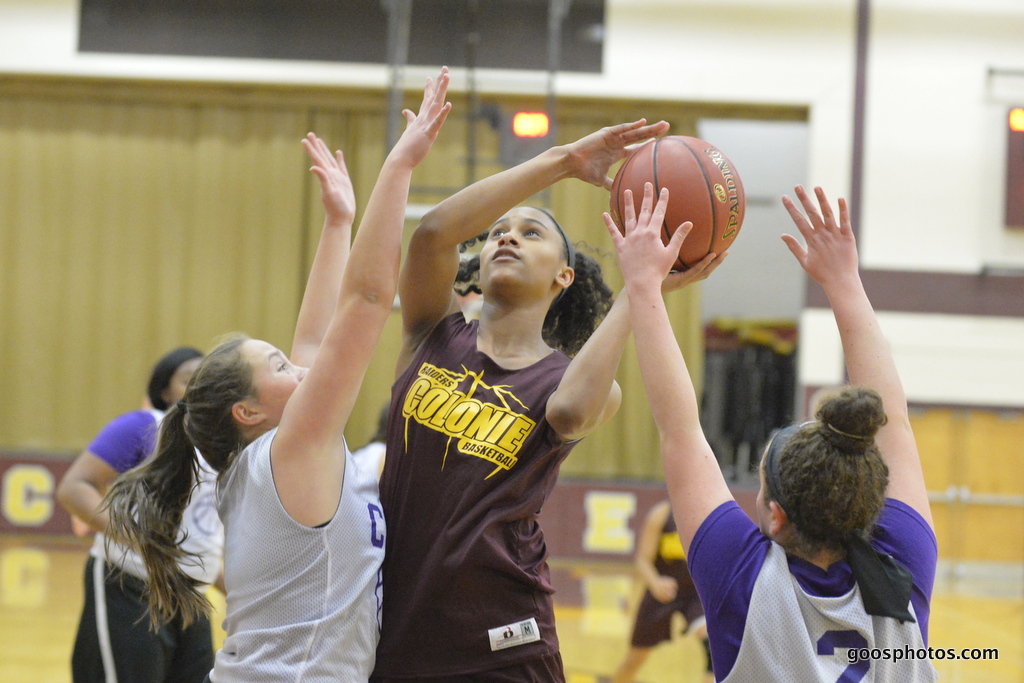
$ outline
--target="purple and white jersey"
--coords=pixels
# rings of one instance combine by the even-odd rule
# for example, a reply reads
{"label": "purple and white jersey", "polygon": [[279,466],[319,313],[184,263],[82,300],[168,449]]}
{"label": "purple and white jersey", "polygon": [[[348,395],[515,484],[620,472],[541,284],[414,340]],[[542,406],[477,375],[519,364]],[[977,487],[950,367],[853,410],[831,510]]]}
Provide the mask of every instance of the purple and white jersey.
{"label": "purple and white jersey", "polygon": [[826,571],[802,559],[786,555],[782,548],[767,538],[733,500],[718,507],[703,521],[690,546],[689,567],[705,608],[715,674],[718,680],[750,680],[751,672],[758,672],[757,680],[934,681],[934,669],[929,660],[851,662],[846,648],[919,648],[927,646],[929,606],[937,559],[937,544],[933,531],[916,511],[900,501],[888,498],[871,540],[872,546],[891,555],[910,570],[913,578],[911,605],[917,624],[866,615],[849,565],[844,561],[835,563]]}
{"label": "purple and white jersey", "polygon": [[[211,584],[220,571],[223,554],[223,529],[215,504],[215,473],[197,451],[196,456],[199,466],[199,477],[183,515],[181,527],[181,547],[188,554],[178,562],[185,573],[202,583]],[[115,418],[99,433],[87,449],[121,474],[143,463],[154,450],[159,424],[165,413],[155,410],[137,410]],[[137,554],[97,533],[90,554],[118,566],[123,571],[144,580],[147,574],[143,560]]]}
{"label": "purple and white jersey", "polygon": [[346,462],[338,508],[329,522],[313,528],[293,520],[280,501],[274,481],[270,455],[277,428],[250,443],[235,459],[218,484],[218,507],[226,530],[225,581],[227,590],[226,639],[216,658],[211,680],[215,683],[254,682],[323,683],[368,681],[379,636],[382,600],[381,565],[384,556],[385,526],[378,495],[376,467],[354,459],[344,444]]}

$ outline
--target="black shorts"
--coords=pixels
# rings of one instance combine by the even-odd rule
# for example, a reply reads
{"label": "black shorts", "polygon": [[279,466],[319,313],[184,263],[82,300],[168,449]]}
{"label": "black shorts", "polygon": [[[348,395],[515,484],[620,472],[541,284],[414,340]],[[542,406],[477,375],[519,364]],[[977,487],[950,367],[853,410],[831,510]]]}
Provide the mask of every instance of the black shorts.
{"label": "black shorts", "polygon": [[671,639],[671,623],[673,615],[677,612],[682,614],[688,625],[705,613],[696,592],[679,595],[673,600],[664,604],[655,598],[646,590],[638,608],[631,640],[632,648],[651,648]]}
{"label": "black shorts", "polygon": [[145,683],[201,683],[213,667],[212,632],[208,616],[203,615],[186,629],[181,628],[180,620],[161,625],[155,633],[151,628],[148,616],[145,581],[110,567],[101,560],[90,557],[85,566],[85,601],[72,655],[72,678],[75,683],[106,683],[105,666],[112,661],[118,680]]}

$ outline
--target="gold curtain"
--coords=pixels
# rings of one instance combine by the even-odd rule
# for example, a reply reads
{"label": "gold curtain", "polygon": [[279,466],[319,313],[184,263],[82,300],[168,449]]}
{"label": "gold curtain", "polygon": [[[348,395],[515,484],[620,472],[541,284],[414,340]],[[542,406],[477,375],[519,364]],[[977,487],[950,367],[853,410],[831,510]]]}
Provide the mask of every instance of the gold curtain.
{"label": "gold curtain", "polygon": [[79,450],[112,416],[140,406],[151,366],[163,352],[184,343],[208,350],[217,335],[237,329],[287,346],[300,290],[296,272],[302,267],[304,170],[298,141],[305,128],[301,112],[210,106],[143,104],[135,102],[58,101],[27,97],[0,99],[0,223],[3,235],[0,319],[5,367],[0,380],[5,409],[0,412],[0,442],[4,447],[49,450]]}
{"label": "gold curtain", "polygon": [[[185,343],[208,351],[222,334],[238,330],[288,349],[302,291],[323,220],[318,185],[299,142],[311,130],[344,154],[356,191],[359,219],[385,154],[384,92],[352,90],[19,77],[0,80],[0,350],[5,362],[0,378],[0,450],[80,451],[112,416],[139,407],[152,364],[168,349]],[[619,415],[577,447],[562,471],[576,476],[661,478],[657,439],[630,344],[618,375],[624,396]],[[620,101],[601,102],[568,98],[559,101],[558,142],[570,142],[600,127],[642,116],[669,119],[675,134],[694,134],[697,116],[803,117],[802,110]],[[453,93],[454,111],[431,154],[414,174],[409,203],[432,205],[466,184],[469,123],[464,97]],[[607,208],[608,192],[577,181],[564,181],[534,202],[550,206],[575,239],[595,247],[613,291],[622,286],[600,214]],[[350,446],[360,447],[374,430],[380,408],[388,400],[401,336],[397,311],[388,320],[349,424]],[[702,369],[702,339],[696,287],[668,296],[670,313],[695,380]],[[498,172],[498,134],[480,120],[476,124],[477,179]],[[543,101],[494,95],[491,103],[506,108],[543,106]],[[408,92],[405,106],[416,107],[420,94]],[[416,227],[413,219],[406,224],[406,237]]]}

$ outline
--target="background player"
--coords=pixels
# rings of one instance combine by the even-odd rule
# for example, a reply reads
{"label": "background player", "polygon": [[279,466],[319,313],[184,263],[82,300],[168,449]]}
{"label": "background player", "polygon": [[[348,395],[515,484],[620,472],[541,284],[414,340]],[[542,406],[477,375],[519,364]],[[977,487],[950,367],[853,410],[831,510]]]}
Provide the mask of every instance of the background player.
{"label": "background player", "polygon": [[[118,475],[142,463],[152,452],[158,425],[166,410],[184,395],[185,387],[203,356],[199,350],[183,346],[164,355],[153,368],[147,389],[147,399],[152,408],[128,412],[109,423],[74,461],[59,484],[55,496],[66,509],[96,533],[85,569],[85,600],[72,654],[72,678],[75,683],[121,681],[175,681],[200,683],[213,664],[213,647],[210,621],[207,612],[200,612],[187,628],[180,618],[162,619],[155,631],[147,626],[146,569],[141,556],[106,538],[108,516],[100,506],[105,492]],[[221,570],[224,531],[214,505],[214,473],[200,458],[198,465],[198,484],[183,515],[182,526],[189,533],[182,547],[191,558],[182,562],[182,570],[202,585],[215,582]]]}
{"label": "background player", "polygon": [[631,647],[610,683],[631,683],[655,646],[672,639],[672,622],[675,614],[681,614],[686,623],[684,633],[700,641],[705,655],[708,680],[713,680],[711,661],[704,616],[704,611],[687,567],[685,550],[680,540],[668,500],[653,505],[645,520],[635,556],[635,568],[646,588],[637,609],[631,640]]}

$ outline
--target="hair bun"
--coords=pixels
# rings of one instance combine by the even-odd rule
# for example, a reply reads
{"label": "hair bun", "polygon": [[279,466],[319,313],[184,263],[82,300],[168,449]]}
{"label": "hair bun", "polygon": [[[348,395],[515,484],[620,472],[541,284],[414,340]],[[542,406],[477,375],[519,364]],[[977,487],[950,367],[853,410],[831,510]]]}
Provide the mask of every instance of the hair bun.
{"label": "hair bun", "polygon": [[824,403],[817,412],[816,417],[824,426],[823,434],[827,439],[845,450],[863,450],[872,442],[875,435],[886,422],[881,398],[877,392],[869,389],[848,387]]}

